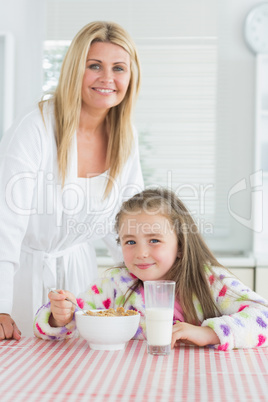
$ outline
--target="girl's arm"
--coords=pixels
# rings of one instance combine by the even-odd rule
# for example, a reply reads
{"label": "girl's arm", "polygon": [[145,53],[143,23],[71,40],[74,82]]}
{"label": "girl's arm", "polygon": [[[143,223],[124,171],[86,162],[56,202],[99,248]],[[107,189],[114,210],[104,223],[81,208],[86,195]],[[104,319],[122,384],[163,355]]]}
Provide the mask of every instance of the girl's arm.
{"label": "girl's arm", "polygon": [[217,335],[214,330],[209,327],[203,327],[197,326],[183,322],[178,322],[173,326],[172,333],[172,338],[171,347],[173,348],[176,344],[178,342],[195,345],[201,347],[209,345],[215,345],[221,343]]}
{"label": "girl's arm", "polygon": [[[60,295],[52,293],[49,294],[50,302],[39,309],[34,320],[34,334],[38,337],[44,339],[52,339],[61,340],[70,338],[77,335],[74,310],[72,304],[64,299],[69,296],[74,302],[75,300],[74,296],[70,293],[62,290]],[[80,307],[86,309],[107,309],[115,306],[115,295],[116,295],[114,283],[108,278],[98,280],[95,284],[90,285],[87,291],[81,294],[76,300]]]}
{"label": "girl's arm", "polygon": [[250,289],[235,277],[222,269],[218,268],[213,268],[216,274],[211,274],[209,278],[210,288],[216,305],[219,311],[221,316],[205,320],[202,324],[202,328],[210,328],[216,333],[220,341],[217,349],[226,350],[236,348],[253,348],[263,346],[268,346],[268,302]]}
{"label": "girl's arm", "polygon": [[75,297],[71,292],[60,290],[58,290],[58,294],[53,293],[55,292],[50,292],[48,295],[51,305],[51,314],[49,320],[49,324],[53,327],[62,327],[66,325],[72,321],[74,313],[75,313],[76,309],[75,305],[65,299],[68,298],[74,303],[77,304]]}
{"label": "girl's arm", "polygon": [[33,329],[34,335],[39,338],[47,340],[62,340],[74,337],[77,334],[75,320],[74,314],[72,319],[69,323],[64,326],[60,327],[53,327],[54,322],[52,317],[51,319],[51,306],[50,302],[41,307],[37,312],[34,320]]}

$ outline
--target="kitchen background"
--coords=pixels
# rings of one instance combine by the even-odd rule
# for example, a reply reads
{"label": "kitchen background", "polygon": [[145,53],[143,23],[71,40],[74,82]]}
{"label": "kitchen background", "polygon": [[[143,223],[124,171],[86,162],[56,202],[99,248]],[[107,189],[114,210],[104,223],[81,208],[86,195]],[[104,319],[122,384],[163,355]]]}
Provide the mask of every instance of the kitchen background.
{"label": "kitchen background", "polygon": [[[244,36],[245,19],[252,8],[261,2],[254,0],[112,0],[8,0],[0,0],[0,136],[14,120],[33,106],[45,92],[55,88],[62,58],[69,42],[81,27],[94,20],[110,20],[118,22],[127,29],[137,44],[142,64],[142,88],[135,115],[135,125],[139,131],[141,160],[146,185],[156,185],[171,186],[190,208],[206,240],[221,262],[227,266],[247,284],[268,298],[268,136],[268,55],[258,56],[247,46]],[[111,262],[99,243],[99,268]],[[258,99],[267,99],[263,103]]]}

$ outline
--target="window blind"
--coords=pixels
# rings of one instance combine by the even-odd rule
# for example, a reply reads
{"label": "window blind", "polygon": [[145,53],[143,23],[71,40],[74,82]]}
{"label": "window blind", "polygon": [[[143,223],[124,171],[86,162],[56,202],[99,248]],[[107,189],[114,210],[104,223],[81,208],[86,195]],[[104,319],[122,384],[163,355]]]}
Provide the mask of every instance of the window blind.
{"label": "window blind", "polygon": [[[240,216],[251,217],[251,200],[249,176],[252,172],[253,161],[252,153],[254,134],[252,112],[254,94],[252,80],[254,69],[253,61],[242,43],[242,15],[247,6],[235,5],[230,0],[224,2],[188,0],[148,0],[47,0],[46,5],[46,38],[50,40],[70,40],[85,24],[95,20],[116,21],[127,30],[137,44],[142,64],[142,88],[135,114],[135,124],[140,134],[140,145],[141,161],[146,183],[154,184],[171,185],[191,210],[201,226],[212,251],[237,253],[251,250],[252,232],[231,216],[230,209]],[[228,196],[232,188],[242,179],[248,181],[247,189],[233,195],[230,204]],[[213,226],[213,234],[205,233],[205,222]],[[54,63],[59,64],[58,55],[54,54]],[[51,77],[50,84],[54,86],[56,82],[50,72]]]}
{"label": "window blind", "polygon": [[[228,216],[222,212],[218,213],[219,205],[224,205],[222,186],[217,185],[219,178],[217,174],[217,136],[216,123],[217,95],[217,38],[146,38],[137,40],[137,45],[142,67],[142,82],[140,95],[135,109],[134,122],[139,134],[141,163],[146,187],[150,186],[161,186],[171,188],[184,202],[190,210],[201,232],[205,237],[226,235],[228,231]],[[44,92],[53,90],[57,84],[63,58],[69,45],[70,41],[46,41],[44,57]]]}
{"label": "window blind", "polygon": [[147,38],[137,42],[142,68],[142,86],[135,114],[135,123],[139,133],[140,142],[141,162],[146,186],[153,185],[159,185],[173,189],[189,208],[204,236],[217,235],[225,235],[228,230],[228,221],[227,216],[216,214],[218,202],[223,202],[219,186],[216,187],[217,173],[217,135],[216,124],[217,102],[217,38]]}

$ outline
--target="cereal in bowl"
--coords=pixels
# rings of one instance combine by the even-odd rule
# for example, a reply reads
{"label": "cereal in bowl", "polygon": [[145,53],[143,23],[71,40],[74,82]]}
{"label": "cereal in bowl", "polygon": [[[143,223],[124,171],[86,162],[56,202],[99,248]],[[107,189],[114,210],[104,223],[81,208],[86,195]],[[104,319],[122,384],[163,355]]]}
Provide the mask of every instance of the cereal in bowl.
{"label": "cereal in bowl", "polygon": [[137,315],[138,313],[137,311],[131,310],[127,310],[125,311],[124,307],[117,307],[117,309],[116,310],[112,308],[105,310],[96,311],[88,310],[86,313],[91,316],[109,317],[128,316]]}

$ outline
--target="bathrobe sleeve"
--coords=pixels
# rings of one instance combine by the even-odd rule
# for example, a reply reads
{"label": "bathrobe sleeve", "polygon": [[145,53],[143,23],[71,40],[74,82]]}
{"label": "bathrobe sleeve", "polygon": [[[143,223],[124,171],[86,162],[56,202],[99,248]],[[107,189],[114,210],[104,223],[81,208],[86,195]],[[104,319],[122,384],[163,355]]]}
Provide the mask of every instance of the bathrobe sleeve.
{"label": "bathrobe sleeve", "polygon": [[[90,285],[87,290],[79,295],[77,299],[77,302],[79,306],[86,310],[106,309],[115,308],[119,305],[122,299],[122,294],[116,282],[107,277],[98,280],[93,284]],[[37,313],[34,322],[34,333],[37,337],[48,340],[61,340],[70,338],[78,335],[75,320],[75,313],[71,322],[64,327],[50,327],[49,320],[51,313],[50,302],[41,307]]]}
{"label": "bathrobe sleeve", "polygon": [[44,130],[43,123],[39,112],[39,117],[35,118],[27,116],[17,125],[13,126],[4,136],[0,145],[0,242],[1,246],[0,265],[0,313],[5,313],[10,314],[12,309],[13,291],[13,276],[15,272],[19,267],[20,254],[22,241],[26,232],[30,213],[36,213],[32,205],[33,192],[36,185],[37,171],[39,170],[44,152],[42,138],[42,129]]}
{"label": "bathrobe sleeve", "polygon": [[[105,277],[101,278],[93,284],[89,285],[87,290],[79,295],[77,300],[78,305],[86,310],[93,310],[116,308],[123,305],[125,301],[125,295],[128,289],[133,283],[134,279],[126,268],[115,268],[111,269],[108,269]],[[51,327],[49,324],[49,318],[51,314],[50,302],[42,306],[37,313],[34,322],[34,334],[38,337],[47,340],[64,340],[78,335],[75,320],[75,313],[71,322],[64,327]],[[140,291],[136,290],[125,304],[125,309],[133,309],[139,312],[141,316],[140,325],[133,339],[146,339],[145,326],[145,308],[143,298]]]}
{"label": "bathrobe sleeve", "polygon": [[213,268],[214,272],[209,275],[209,281],[210,287],[214,301],[220,313],[219,317],[207,319],[202,323],[202,326],[208,326],[215,331],[220,340],[220,345],[215,346],[220,350],[225,350],[237,348],[251,348],[268,346],[268,302],[250,289],[234,276],[221,268]]}

